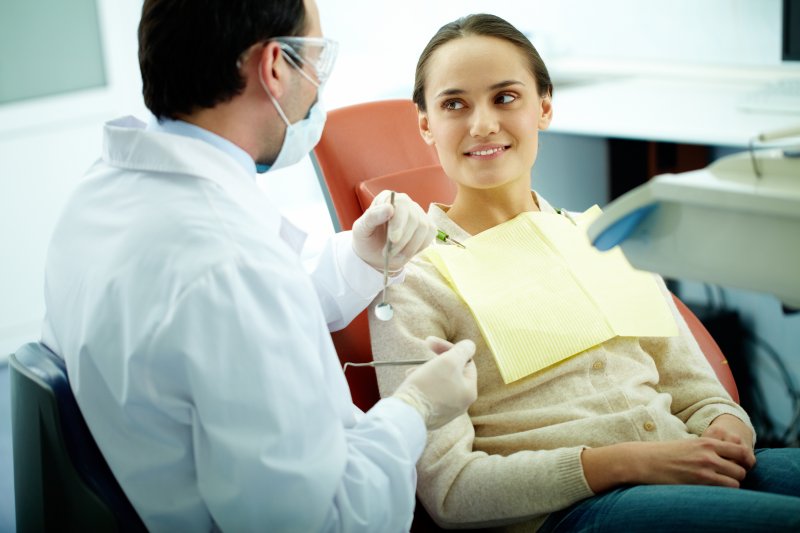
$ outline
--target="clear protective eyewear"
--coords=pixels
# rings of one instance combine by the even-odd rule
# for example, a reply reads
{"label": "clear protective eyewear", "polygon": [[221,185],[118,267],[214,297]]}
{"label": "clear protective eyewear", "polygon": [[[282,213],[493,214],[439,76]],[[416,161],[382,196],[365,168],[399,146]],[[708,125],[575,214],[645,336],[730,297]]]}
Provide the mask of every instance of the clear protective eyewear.
{"label": "clear protective eyewear", "polygon": [[[313,84],[318,87],[324,85],[330,75],[334,65],[338,49],[338,43],[331,39],[320,37],[303,37],[288,36],[269,39],[278,43],[290,63]],[[312,79],[303,68],[304,64],[311,66],[317,79]]]}

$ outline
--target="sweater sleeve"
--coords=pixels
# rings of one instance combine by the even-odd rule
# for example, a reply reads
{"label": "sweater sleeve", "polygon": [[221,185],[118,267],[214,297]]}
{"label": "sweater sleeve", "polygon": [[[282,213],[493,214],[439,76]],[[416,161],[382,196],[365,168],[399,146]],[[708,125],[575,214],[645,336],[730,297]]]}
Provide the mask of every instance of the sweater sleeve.
{"label": "sweater sleeve", "polygon": [[[584,477],[580,458],[582,446],[536,451],[520,451],[509,455],[489,454],[475,449],[475,429],[473,416],[468,412],[439,429],[429,433],[426,449],[417,465],[419,498],[436,522],[445,527],[489,527],[535,519],[593,495]],[[376,319],[373,312],[369,313],[374,360],[423,358],[431,355],[423,341],[428,335],[435,335],[455,342],[463,338],[462,322],[473,319],[468,309],[431,265],[417,262],[408,268],[405,283],[388,288],[387,299],[395,309],[394,318],[386,323]],[[384,396],[392,394],[404,377],[407,367],[383,367],[378,372],[380,392]],[[479,398],[481,394],[481,376],[479,371],[478,378]]]}
{"label": "sweater sleeve", "polygon": [[675,305],[662,279],[658,276],[658,282],[678,326],[679,334],[674,337],[649,337],[640,339],[641,347],[652,356],[656,363],[660,378],[657,388],[661,392],[669,393],[672,397],[672,413],[685,423],[691,433],[701,435],[715,418],[723,414],[730,414],[740,419],[753,430],[751,422],[747,414],[739,405],[735,403],[719,381],[688,326]]}

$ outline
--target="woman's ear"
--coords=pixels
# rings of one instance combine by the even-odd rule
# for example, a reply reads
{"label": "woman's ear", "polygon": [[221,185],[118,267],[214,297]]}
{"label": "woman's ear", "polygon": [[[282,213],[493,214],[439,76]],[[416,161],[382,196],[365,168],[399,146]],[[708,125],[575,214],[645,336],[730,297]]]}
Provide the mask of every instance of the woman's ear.
{"label": "woman's ear", "polygon": [[538,130],[546,130],[549,126],[552,119],[552,98],[549,94],[541,99],[540,104],[538,123]]}
{"label": "woman's ear", "polygon": [[430,130],[428,118],[426,112],[420,111],[417,105],[418,119],[418,124],[420,133],[425,143],[429,145],[434,145],[435,142],[432,131]]}

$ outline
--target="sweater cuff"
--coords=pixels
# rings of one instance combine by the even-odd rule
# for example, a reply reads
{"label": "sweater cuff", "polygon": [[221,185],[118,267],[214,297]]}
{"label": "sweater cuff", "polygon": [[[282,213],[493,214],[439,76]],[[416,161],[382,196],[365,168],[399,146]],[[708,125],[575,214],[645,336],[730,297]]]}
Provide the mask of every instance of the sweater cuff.
{"label": "sweater cuff", "polygon": [[702,408],[692,415],[686,423],[688,430],[692,433],[698,436],[702,435],[713,421],[722,414],[729,414],[743,421],[751,430],[753,434],[753,446],[755,446],[756,438],[756,434],[749,417],[744,410],[738,407],[722,404],[714,404]]}
{"label": "sweater cuff", "polygon": [[562,482],[561,489],[565,498],[571,501],[576,501],[594,496],[595,494],[590,487],[584,475],[581,458],[583,450],[589,448],[585,446],[564,449],[564,453],[557,459],[556,468],[559,478]]}

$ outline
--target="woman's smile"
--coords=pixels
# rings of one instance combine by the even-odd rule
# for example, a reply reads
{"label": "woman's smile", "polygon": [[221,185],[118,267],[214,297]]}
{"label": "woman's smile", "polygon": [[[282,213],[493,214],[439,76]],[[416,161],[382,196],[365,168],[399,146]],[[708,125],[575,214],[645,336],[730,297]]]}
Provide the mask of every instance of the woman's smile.
{"label": "woman's smile", "polygon": [[502,145],[493,144],[489,145],[484,145],[473,147],[463,154],[469,158],[480,160],[490,160],[500,158],[510,147],[510,145]]}

